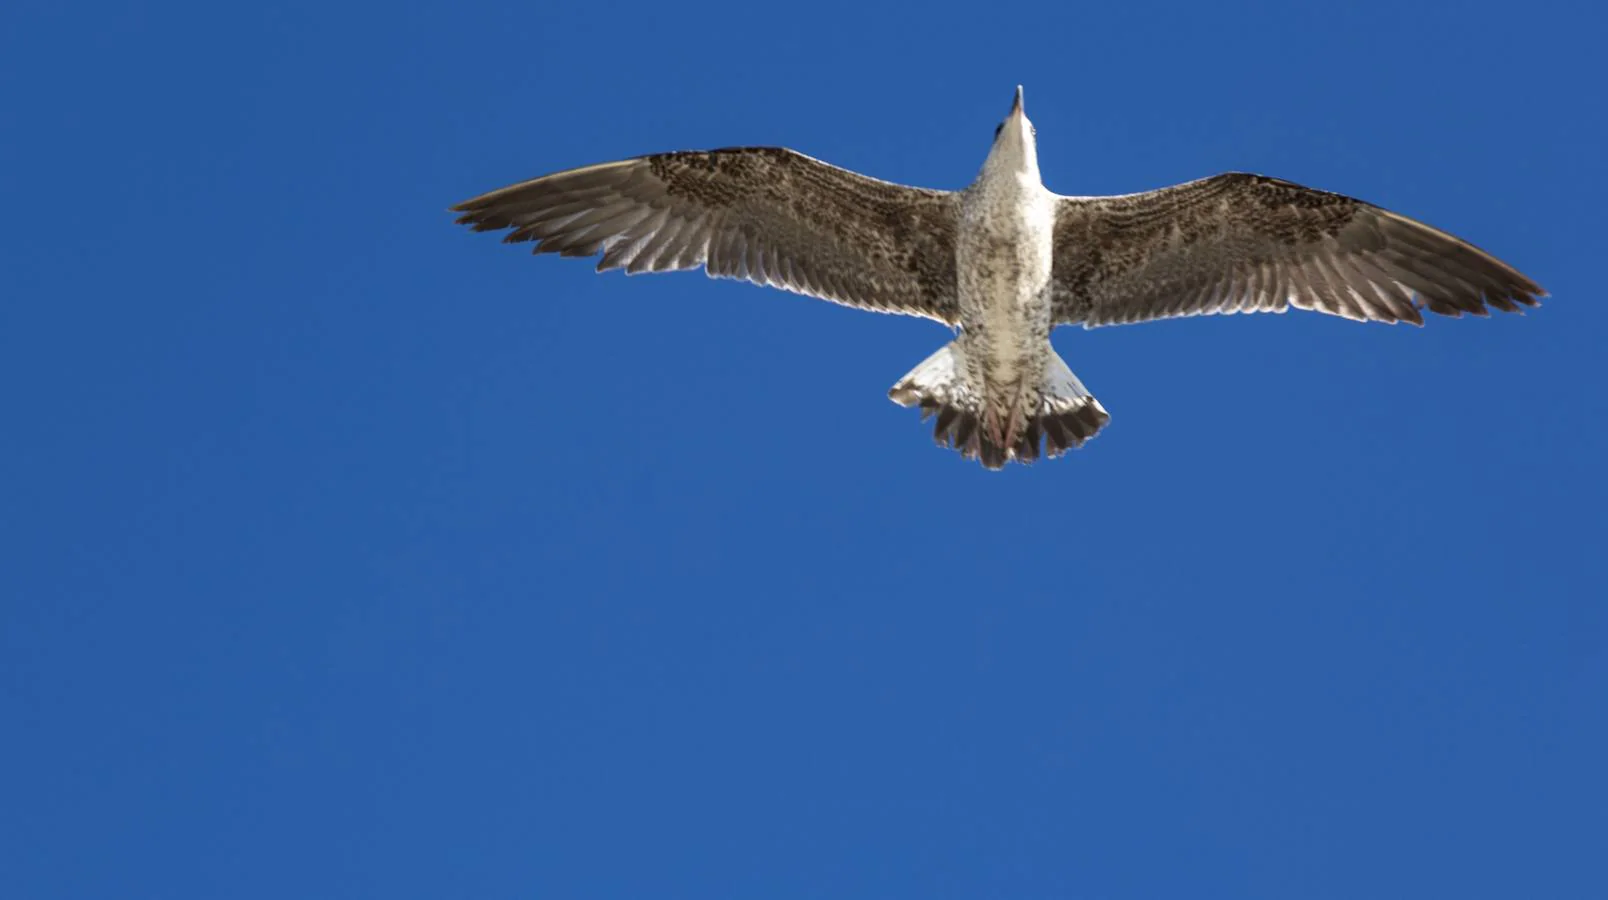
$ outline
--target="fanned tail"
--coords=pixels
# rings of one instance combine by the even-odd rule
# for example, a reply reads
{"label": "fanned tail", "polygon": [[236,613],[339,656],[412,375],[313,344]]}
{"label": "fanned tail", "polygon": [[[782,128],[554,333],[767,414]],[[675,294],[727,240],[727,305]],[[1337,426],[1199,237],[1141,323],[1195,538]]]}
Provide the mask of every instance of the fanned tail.
{"label": "fanned tail", "polygon": [[1078,447],[1104,427],[1111,417],[1053,351],[1037,390],[1028,391],[1013,407],[1000,408],[990,405],[969,379],[963,348],[954,342],[939,350],[901,379],[889,392],[890,399],[904,406],[919,406],[923,421],[935,416],[934,441],[997,471],[1012,459],[1028,464],[1042,456],[1053,458]]}

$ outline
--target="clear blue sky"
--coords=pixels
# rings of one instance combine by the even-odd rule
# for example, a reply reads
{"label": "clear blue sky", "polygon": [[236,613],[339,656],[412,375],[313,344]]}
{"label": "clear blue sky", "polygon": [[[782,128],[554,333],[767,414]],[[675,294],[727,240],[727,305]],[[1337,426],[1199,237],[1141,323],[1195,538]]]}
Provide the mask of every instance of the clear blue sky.
{"label": "clear blue sky", "polygon": [[[0,893],[15,898],[1608,897],[1608,648],[1604,387],[1602,13],[1572,4],[936,5],[920,15],[860,4],[160,4],[21,2],[0,13],[0,259],[0,729]],[[1106,432],[1070,458],[995,474],[930,445],[929,428],[885,398],[890,384],[947,339],[942,328],[695,275],[610,277],[455,227],[445,207],[487,189],[571,166],[668,149],[779,143],[888,180],[957,189],[973,178],[1017,82],[1025,84],[1051,189],[1086,194],[1138,191],[1231,169],[1262,172],[1366,198],[1474,240],[1540,281],[1554,296],[1531,314],[1393,328],[1300,313],[1056,332],[1056,345],[1114,416]]]}

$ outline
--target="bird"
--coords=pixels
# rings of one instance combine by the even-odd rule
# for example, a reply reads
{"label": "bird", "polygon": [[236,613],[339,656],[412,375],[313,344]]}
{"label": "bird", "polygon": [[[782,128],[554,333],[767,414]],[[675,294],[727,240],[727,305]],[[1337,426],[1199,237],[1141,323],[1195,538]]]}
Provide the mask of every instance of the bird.
{"label": "bird", "polygon": [[943,191],[888,182],[835,166],[786,147],[751,146],[665,152],[570,169],[501,188],[449,207],[473,231],[506,231],[505,243],[534,242],[533,253],[600,258],[597,272],[623,268],[627,274],[703,269],[711,277],[740,279],[865,310],[929,318],[951,327],[954,338],[896,381],[888,398],[935,420],[933,440],[990,470],[1063,455],[1099,434],[1111,417],[1055,350],[1048,336],[1058,326],[1098,327],[1201,315],[1309,310],[1362,322],[1423,324],[1422,310],[1451,318],[1536,307],[1547,292],[1511,266],[1456,236],[1363,200],[1260,174],[1229,172],[1144,192],[1109,196],[1062,196],[1043,186],[1035,131],[1019,84],[976,178],[961,191]]}

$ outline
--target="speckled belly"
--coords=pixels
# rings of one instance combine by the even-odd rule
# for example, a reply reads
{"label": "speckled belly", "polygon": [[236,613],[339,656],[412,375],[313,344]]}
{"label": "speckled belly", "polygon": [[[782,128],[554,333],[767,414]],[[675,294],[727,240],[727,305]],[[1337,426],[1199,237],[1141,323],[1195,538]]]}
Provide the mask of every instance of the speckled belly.
{"label": "speckled belly", "polygon": [[1050,307],[1048,290],[1052,260],[1053,209],[1016,198],[996,198],[992,204],[980,199],[967,207],[957,245],[958,287],[962,334],[973,370],[972,375],[996,403],[1005,402],[1038,385],[1049,353]]}

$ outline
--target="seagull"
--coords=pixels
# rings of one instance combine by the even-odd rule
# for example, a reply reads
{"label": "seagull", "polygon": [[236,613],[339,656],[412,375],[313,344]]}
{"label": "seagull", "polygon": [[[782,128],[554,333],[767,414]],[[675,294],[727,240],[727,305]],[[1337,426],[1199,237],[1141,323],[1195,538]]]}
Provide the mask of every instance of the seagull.
{"label": "seagull", "polygon": [[1456,236],[1361,200],[1258,174],[1230,172],[1146,192],[1111,196],[1061,196],[1042,185],[1036,140],[1019,85],[975,181],[961,191],[932,190],[877,180],[781,147],[746,147],[662,153],[571,169],[493,191],[450,208],[474,231],[508,230],[504,242],[535,242],[533,252],[585,258],[602,253],[597,272],[622,268],[629,274],[696,269],[866,310],[925,317],[952,327],[956,337],[901,378],[889,391],[890,400],[935,418],[934,440],[991,470],[1064,454],[1098,434],[1111,417],[1052,347],[1048,334],[1059,325],[1104,326],[1196,315],[1312,310],[1357,321],[1423,324],[1421,310],[1452,317],[1534,307],[1547,292],[1512,267]]}

